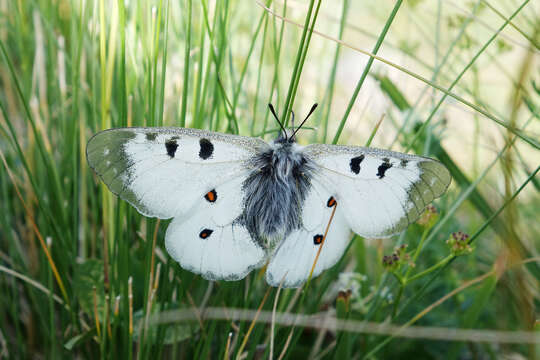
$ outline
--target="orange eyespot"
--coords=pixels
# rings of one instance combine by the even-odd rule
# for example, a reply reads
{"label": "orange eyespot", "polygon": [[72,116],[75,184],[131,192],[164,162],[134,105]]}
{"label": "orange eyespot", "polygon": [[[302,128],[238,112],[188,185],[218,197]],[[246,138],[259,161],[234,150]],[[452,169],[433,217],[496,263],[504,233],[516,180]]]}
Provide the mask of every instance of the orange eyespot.
{"label": "orange eyespot", "polygon": [[209,229],[205,229],[200,232],[199,236],[201,239],[205,239],[209,237],[213,232],[213,230]]}
{"label": "orange eyespot", "polygon": [[213,189],[204,196],[207,201],[212,203],[216,201],[217,199],[217,194],[215,190],[216,189]]}
{"label": "orange eyespot", "polygon": [[315,245],[320,245],[322,243],[323,239],[323,235],[319,234],[318,234],[314,236],[313,239]]}
{"label": "orange eyespot", "polygon": [[328,199],[327,206],[328,207],[332,207],[336,205],[337,203],[337,202],[333,196],[332,196]]}

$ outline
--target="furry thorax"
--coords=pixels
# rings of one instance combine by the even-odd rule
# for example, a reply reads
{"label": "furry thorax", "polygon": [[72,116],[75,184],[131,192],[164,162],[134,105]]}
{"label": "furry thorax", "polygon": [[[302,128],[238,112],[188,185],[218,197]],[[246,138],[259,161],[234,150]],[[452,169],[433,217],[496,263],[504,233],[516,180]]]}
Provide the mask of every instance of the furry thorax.
{"label": "furry thorax", "polygon": [[312,175],[315,167],[313,162],[301,152],[303,148],[290,139],[279,138],[272,142],[267,150],[262,152],[251,160],[252,171],[243,184],[244,194],[244,211],[242,217],[250,234],[265,248],[271,250],[287,234],[299,228],[302,224],[302,210],[303,204],[311,185]]}

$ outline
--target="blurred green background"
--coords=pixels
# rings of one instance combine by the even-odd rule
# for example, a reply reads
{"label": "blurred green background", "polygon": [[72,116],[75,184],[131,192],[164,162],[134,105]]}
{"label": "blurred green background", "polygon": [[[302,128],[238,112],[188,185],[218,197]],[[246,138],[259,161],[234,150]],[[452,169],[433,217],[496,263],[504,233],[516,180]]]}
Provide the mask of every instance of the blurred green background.
{"label": "blurred green background", "polygon": [[[540,202],[538,172],[540,161],[540,3],[533,1],[499,0],[329,1],[309,0],[263,1],[271,12],[254,1],[169,0],[139,1],[1,0],[0,13],[0,358],[149,358],[313,358],[518,359],[539,357]],[[299,137],[299,143],[320,142],[372,146],[439,158],[452,173],[453,181],[446,195],[417,223],[395,238],[368,240],[355,237],[340,262],[300,290],[268,288],[260,271],[239,282],[210,282],[181,269],[166,253],[163,242],[167,222],[145,218],[111,194],[86,165],[85,148],[88,138],[101,129],[125,126],[185,126],[273,139],[278,130],[266,107],[271,101],[284,119],[291,109],[303,116],[315,101],[320,105]],[[337,328],[312,321],[307,327],[289,325],[294,313],[339,319]],[[253,322],[254,311],[241,318],[235,310],[260,310],[262,316],[277,313],[266,322]],[[375,327],[377,322],[405,326],[400,333]],[[399,254],[399,263],[383,264],[383,255]],[[457,244],[451,233],[462,231],[470,236]]]}

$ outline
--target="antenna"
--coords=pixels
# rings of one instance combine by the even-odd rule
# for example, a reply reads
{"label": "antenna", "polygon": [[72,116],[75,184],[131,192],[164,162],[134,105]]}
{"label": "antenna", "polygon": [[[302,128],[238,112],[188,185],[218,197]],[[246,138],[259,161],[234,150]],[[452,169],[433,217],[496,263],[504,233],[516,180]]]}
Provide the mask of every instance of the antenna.
{"label": "antenna", "polygon": [[280,122],[273,106],[270,102],[268,105],[271,112],[280,126],[282,130],[285,137],[286,140],[287,138],[287,134],[285,129],[282,123]]}
{"label": "antenna", "polygon": [[291,137],[291,138],[295,136],[296,132],[301,129],[301,128],[307,120],[312,114],[317,107],[318,105],[316,102],[311,108],[307,116],[306,117],[302,122],[298,128],[294,131]]}

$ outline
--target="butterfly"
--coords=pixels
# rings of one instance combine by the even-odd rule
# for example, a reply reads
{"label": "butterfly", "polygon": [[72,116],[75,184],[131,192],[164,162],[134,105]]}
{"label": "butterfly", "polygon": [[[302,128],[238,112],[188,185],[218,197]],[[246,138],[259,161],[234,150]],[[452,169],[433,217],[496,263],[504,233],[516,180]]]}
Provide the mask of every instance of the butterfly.
{"label": "butterfly", "polygon": [[311,276],[316,276],[338,262],[349,243],[351,231],[367,238],[389,237],[400,232],[417,219],[430,202],[445,192],[451,180],[450,173],[442,163],[429,158],[367,147],[315,144],[301,146],[296,141],[296,133],[315,109],[315,104],[302,124],[292,133],[284,128],[270,104],[271,110],[282,129],[276,139],[270,142],[256,138],[188,128],[121,128],[105,130],[94,135],[87,144],[87,160],[96,173],[112,192],[132,205],[145,216],[172,220],[166,230],[165,245],[168,252],[183,268],[211,280],[240,280],[252,270],[266,265],[266,282],[273,286],[298,287]]}

